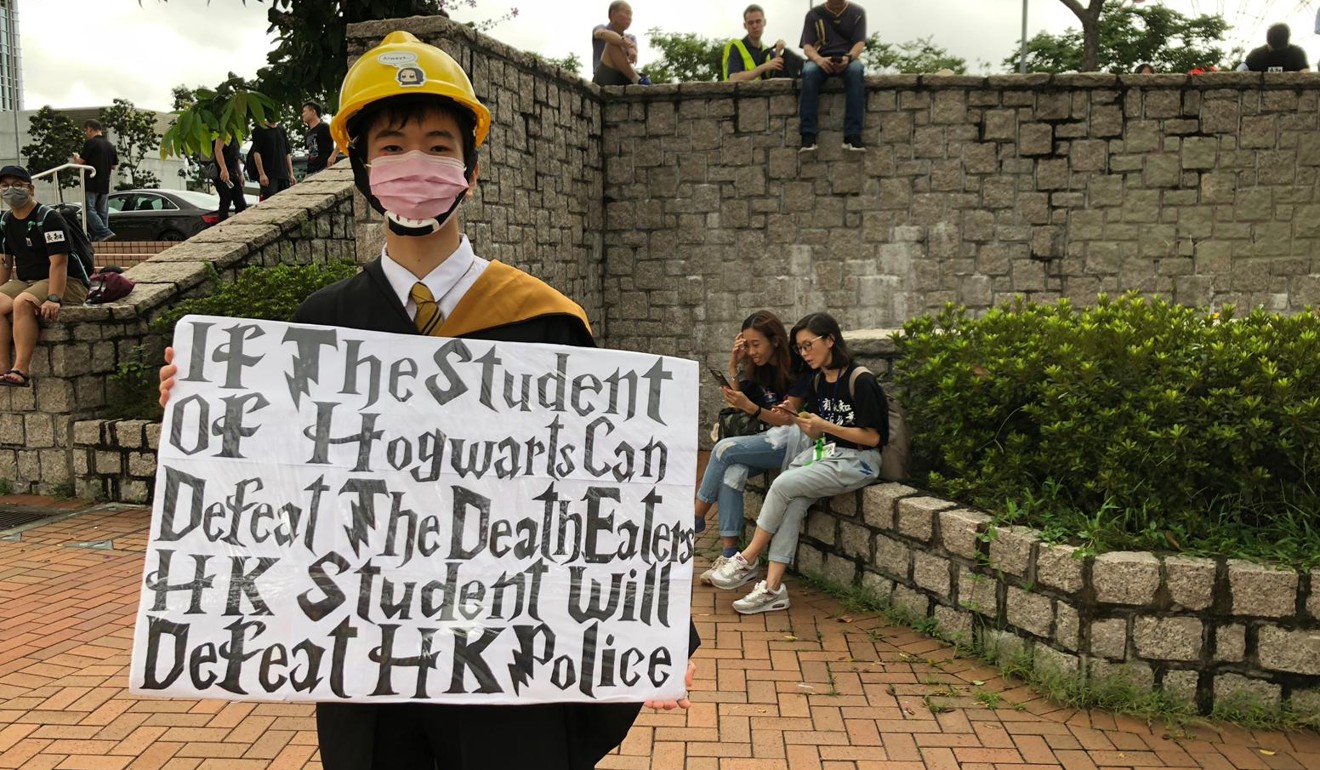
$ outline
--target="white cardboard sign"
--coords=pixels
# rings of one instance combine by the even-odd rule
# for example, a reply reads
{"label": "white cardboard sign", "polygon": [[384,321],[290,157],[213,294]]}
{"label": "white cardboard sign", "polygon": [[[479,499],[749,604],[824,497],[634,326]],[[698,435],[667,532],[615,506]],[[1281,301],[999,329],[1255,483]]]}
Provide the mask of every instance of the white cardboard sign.
{"label": "white cardboard sign", "polygon": [[686,669],[694,536],[691,503],[696,470],[697,366],[692,361],[630,352],[402,335],[242,319],[189,316],[178,324],[174,343],[179,373],[164,422],[131,672],[131,690],[136,694],[279,701],[619,702],[680,698]]}

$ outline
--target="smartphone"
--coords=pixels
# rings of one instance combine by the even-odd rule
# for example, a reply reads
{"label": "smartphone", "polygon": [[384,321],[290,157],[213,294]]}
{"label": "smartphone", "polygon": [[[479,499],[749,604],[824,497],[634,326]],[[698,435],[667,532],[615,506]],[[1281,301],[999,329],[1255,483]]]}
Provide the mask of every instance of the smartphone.
{"label": "smartphone", "polygon": [[728,381],[724,373],[721,372],[713,367],[708,367],[709,371],[715,379],[721,386],[730,388],[732,387]]}
{"label": "smartphone", "polygon": [[232,188],[232,181],[227,181],[222,178],[217,178],[216,183],[225,187],[226,188]]}

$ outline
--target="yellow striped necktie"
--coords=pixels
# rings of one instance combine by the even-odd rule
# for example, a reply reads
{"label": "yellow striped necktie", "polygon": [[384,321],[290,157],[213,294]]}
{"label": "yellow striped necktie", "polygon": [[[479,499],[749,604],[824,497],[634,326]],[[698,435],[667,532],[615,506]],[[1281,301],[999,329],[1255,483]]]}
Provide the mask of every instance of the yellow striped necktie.
{"label": "yellow striped necktie", "polygon": [[410,297],[416,305],[417,310],[414,320],[417,329],[422,335],[439,336],[439,330],[444,320],[443,315],[429,288],[423,282],[416,282],[410,292]]}

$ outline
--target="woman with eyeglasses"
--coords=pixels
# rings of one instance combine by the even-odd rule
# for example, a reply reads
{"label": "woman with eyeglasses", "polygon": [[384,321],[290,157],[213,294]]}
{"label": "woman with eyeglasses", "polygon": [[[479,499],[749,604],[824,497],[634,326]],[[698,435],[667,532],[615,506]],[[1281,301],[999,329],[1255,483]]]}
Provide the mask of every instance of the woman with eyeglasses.
{"label": "woman with eyeglasses", "polygon": [[794,415],[804,400],[807,383],[800,360],[794,360],[790,351],[789,336],[782,323],[771,311],[761,310],[748,317],[735,338],[727,367],[726,386],[721,388],[726,405],[743,412],[761,423],[761,431],[751,435],[732,436],[719,440],[714,446],[695,500],[696,531],[703,531],[710,508],[717,504],[723,549],[715,564],[700,577],[706,583],[718,567],[734,555],[743,532],[743,491],[749,474],[784,468],[791,449],[798,444],[793,434],[800,434]]}
{"label": "woman with eyeglasses", "polygon": [[795,456],[788,469],[774,480],[768,491],[757,522],[756,533],[747,548],[723,562],[710,576],[710,583],[725,590],[743,585],[754,578],[761,552],[768,552],[769,566],[765,577],[749,594],[732,605],[741,615],[787,609],[791,604],[782,578],[794,557],[803,520],[813,501],[857,489],[876,480],[880,464],[880,452],[888,438],[888,401],[875,376],[863,371],[853,380],[853,371],[857,366],[850,355],[836,320],[826,313],[813,313],[800,320],[790,335],[806,364],[818,374],[809,379],[806,410],[796,415],[796,424],[815,443]]}

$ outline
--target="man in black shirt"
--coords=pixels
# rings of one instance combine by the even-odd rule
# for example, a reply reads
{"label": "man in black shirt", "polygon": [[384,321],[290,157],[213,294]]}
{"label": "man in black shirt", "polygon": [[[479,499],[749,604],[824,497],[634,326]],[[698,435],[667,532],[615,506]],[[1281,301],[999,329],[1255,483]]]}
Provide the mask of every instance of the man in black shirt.
{"label": "man in black shirt", "polygon": [[293,170],[291,153],[287,134],[284,128],[275,120],[267,120],[265,126],[256,128],[252,136],[252,151],[261,190],[261,199],[263,200],[290,187],[293,181]]}
{"label": "man in black shirt", "polygon": [[[79,261],[71,257],[65,222],[57,211],[38,206],[30,174],[22,167],[10,165],[0,168],[0,197],[9,209],[0,215],[3,258],[0,262],[0,372],[0,386],[29,386],[31,358],[39,336],[39,319],[57,321],[62,305],[82,305],[88,290],[88,280]],[[10,365],[11,345],[14,356]]]}
{"label": "man in black shirt", "polygon": [[1280,23],[1271,26],[1267,31],[1267,45],[1255,49],[1248,54],[1245,61],[1248,70],[1255,72],[1287,72],[1308,71],[1309,67],[1306,54],[1300,47],[1290,44],[1290,28],[1285,24]]}
{"label": "man in black shirt", "polygon": [[847,150],[861,152],[865,151],[862,135],[865,104],[864,67],[860,59],[866,40],[866,21],[864,9],[846,0],[827,0],[824,4],[811,9],[806,16],[800,44],[806,59],[800,96],[800,116],[801,152],[815,151],[817,145],[819,93],[826,79],[832,76],[843,76],[846,98],[843,147]]}
{"label": "man in black shirt", "polygon": [[119,165],[119,161],[115,147],[104,137],[102,123],[91,118],[84,123],[85,143],[80,154],[74,155],[74,162],[92,166],[95,170],[95,175],[85,180],[86,197],[84,210],[91,239],[95,241],[106,241],[116,236],[108,226],[108,194],[110,190],[111,170]]}
{"label": "man in black shirt", "polygon": [[323,108],[318,103],[309,101],[303,105],[301,117],[304,123],[308,128],[305,139],[307,154],[307,176],[323,170],[334,163],[337,158],[337,150],[334,145],[328,125],[322,120]]}

